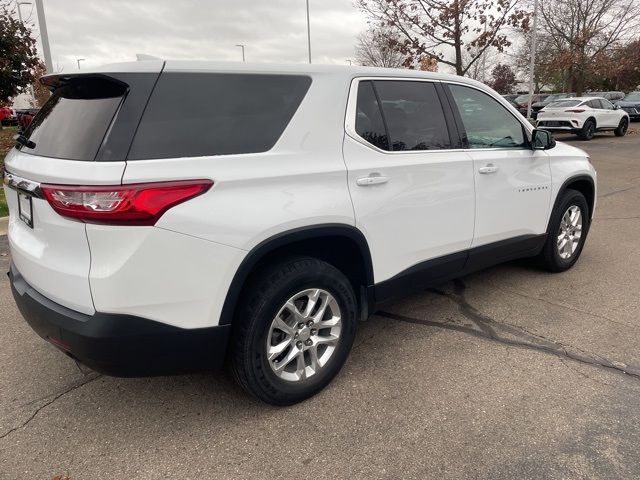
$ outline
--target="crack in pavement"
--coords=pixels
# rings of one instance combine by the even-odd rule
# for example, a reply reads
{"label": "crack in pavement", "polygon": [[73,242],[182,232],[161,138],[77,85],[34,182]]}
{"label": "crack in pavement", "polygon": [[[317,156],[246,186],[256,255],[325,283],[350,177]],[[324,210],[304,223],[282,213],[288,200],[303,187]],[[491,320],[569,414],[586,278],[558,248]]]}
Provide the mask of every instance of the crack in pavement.
{"label": "crack in pavement", "polygon": [[614,324],[622,326],[636,331],[640,327],[617,320],[611,318],[600,314],[584,310],[570,305],[552,301],[515,290],[504,288],[490,281],[485,282],[492,287],[505,293],[540,302],[552,306],[561,308],[595,318],[598,318]]}
{"label": "crack in pavement", "polygon": [[97,374],[96,375],[84,380],[84,381],[74,383],[68,388],[62,392],[56,395],[46,402],[40,406],[20,425],[12,428],[0,435],[0,440],[4,439],[16,431],[24,428],[37,416],[40,411],[49,406],[65,395],[97,379],[101,377],[101,375]]}
{"label": "crack in pavement", "polygon": [[634,189],[638,187],[638,185],[634,185],[626,188],[610,191],[606,193],[599,195],[599,198],[603,198],[607,197],[621,193]]}
{"label": "crack in pavement", "polygon": [[489,316],[482,313],[469,303],[465,296],[466,287],[463,280],[454,280],[454,293],[448,293],[438,289],[428,289],[432,292],[449,299],[458,306],[460,312],[471,324],[465,324],[435,321],[411,317],[386,311],[377,311],[376,315],[399,321],[457,331],[478,337],[492,340],[510,346],[520,347],[553,355],[562,358],[567,358],[580,363],[624,373],[640,380],[640,368],[631,366],[599,356],[528,331],[521,327],[504,322],[498,321]]}

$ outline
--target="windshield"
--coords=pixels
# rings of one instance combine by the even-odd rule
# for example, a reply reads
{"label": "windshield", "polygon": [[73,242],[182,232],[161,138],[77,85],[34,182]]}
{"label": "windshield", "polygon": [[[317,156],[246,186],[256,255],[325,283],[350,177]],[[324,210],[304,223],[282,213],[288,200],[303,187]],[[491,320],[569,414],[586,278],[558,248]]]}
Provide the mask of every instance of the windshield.
{"label": "windshield", "polygon": [[580,100],[561,100],[559,101],[555,101],[548,105],[548,108],[559,108],[574,107],[579,105],[582,101]]}
{"label": "windshield", "polygon": [[632,92],[625,96],[624,101],[632,101],[636,102],[640,101],[640,91],[635,91],[637,92]]}

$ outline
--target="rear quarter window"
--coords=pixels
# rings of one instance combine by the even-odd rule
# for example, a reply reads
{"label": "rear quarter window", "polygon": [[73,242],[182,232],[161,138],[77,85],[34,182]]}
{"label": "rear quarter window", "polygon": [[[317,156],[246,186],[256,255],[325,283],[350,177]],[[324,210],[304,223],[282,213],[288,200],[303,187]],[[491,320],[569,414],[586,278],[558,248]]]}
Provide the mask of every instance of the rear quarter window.
{"label": "rear quarter window", "polygon": [[36,145],[33,149],[23,145],[18,148],[26,153],[71,160],[93,161],[109,127],[128,89],[126,84],[102,76],[72,78],[67,84],[55,89],[52,95],[35,117],[25,133],[26,137]]}
{"label": "rear quarter window", "polygon": [[255,153],[268,151],[273,147],[286,128],[310,87],[311,78],[307,76],[293,75],[198,73],[168,72],[161,75],[150,99],[131,147],[128,159],[133,160]]}

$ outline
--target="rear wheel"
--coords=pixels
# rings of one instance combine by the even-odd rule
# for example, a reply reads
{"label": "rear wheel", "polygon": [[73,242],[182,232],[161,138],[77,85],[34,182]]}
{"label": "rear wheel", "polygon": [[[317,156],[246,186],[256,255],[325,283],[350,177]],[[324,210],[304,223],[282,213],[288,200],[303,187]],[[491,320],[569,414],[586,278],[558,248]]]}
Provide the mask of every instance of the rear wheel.
{"label": "rear wheel", "polygon": [[568,189],[563,195],[561,200],[552,213],[547,234],[547,239],[542,251],[539,256],[539,261],[544,268],[553,272],[560,272],[571,268],[579,258],[585,242],[589,226],[589,207],[583,194],[575,190]]}
{"label": "rear wheel", "polygon": [[329,264],[313,258],[301,257],[283,261],[269,268],[249,285],[245,295],[241,298],[235,325],[231,356],[233,373],[237,381],[247,392],[268,403],[276,405],[289,405],[303,400],[317,393],[327,385],[339,371],[346,360],[355,336],[357,320],[357,302],[350,282],[342,273]]}
{"label": "rear wheel", "polygon": [[590,140],[594,137],[596,128],[596,124],[593,120],[589,119],[584,124],[581,130],[578,134],[579,138],[586,140]]}
{"label": "rear wheel", "polygon": [[615,135],[620,137],[624,136],[627,132],[628,128],[628,122],[627,118],[622,118],[618,127],[614,131]]}

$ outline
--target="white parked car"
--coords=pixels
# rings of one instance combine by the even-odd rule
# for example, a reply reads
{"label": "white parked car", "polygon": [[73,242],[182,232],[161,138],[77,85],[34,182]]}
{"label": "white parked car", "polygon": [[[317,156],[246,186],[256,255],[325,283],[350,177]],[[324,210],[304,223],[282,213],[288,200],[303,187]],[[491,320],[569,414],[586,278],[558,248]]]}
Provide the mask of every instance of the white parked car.
{"label": "white parked car", "polygon": [[12,257],[10,276],[14,297],[25,319],[38,334],[70,356],[99,371],[114,375],[150,375],[219,367],[227,356],[237,380],[247,391],[267,402],[283,405],[303,400],[325,387],[344,364],[354,339],[358,320],[365,320],[383,302],[501,262],[534,255],[546,269],[557,272],[570,268],[581,255],[596,203],[596,173],[584,151],[555,141],[548,132],[536,130],[498,93],[468,78],[419,71],[303,65],[286,66],[157,61],[111,65],[98,70],[48,75],[42,80],[54,93],[6,159],[5,192],[10,207],[9,240]]}
{"label": "white parked car", "polygon": [[578,97],[550,103],[538,113],[536,126],[546,130],[573,133],[585,140],[591,140],[597,131],[613,131],[616,136],[624,136],[628,129],[630,119],[628,113],[613,104],[608,99],[597,97]]}

